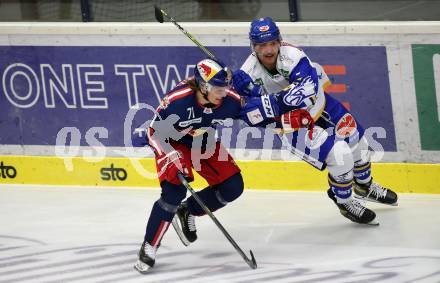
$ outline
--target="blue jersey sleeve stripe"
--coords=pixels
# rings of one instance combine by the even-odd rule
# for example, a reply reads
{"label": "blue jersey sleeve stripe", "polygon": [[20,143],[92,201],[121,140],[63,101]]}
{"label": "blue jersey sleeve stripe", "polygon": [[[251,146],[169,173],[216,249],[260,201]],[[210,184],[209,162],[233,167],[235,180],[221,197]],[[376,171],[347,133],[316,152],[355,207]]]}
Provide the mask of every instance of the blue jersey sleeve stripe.
{"label": "blue jersey sleeve stripe", "polygon": [[291,72],[289,76],[289,82],[290,84],[295,83],[300,83],[305,77],[310,76],[315,84],[319,83],[318,82],[318,77],[315,69],[311,64],[308,58],[303,56],[293,70]]}

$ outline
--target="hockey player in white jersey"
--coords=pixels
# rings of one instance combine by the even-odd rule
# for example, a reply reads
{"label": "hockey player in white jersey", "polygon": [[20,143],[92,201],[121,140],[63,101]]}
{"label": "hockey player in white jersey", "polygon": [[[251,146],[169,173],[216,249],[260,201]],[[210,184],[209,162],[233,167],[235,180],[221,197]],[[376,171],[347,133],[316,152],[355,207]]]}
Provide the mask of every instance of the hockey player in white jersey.
{"label": "hockey player in white jersey", "polygon": [[260,97],[265,94],[275,94],[274,97],[283,97],[283,102],[287,105],[295,105],[310,112],[315,124],[312,130],[302,129],[294,129],[288,126],[290,117],[289,113],[282,115],[282,119],[277,125],[282,133],[291,133],[293,150],[306,162],[321,170],[328,169],[328,195],[336,204],[342,215],[354,222],[365,224],[377,224],[375,212],[363,206],[356,198],[369,200],[391,205],[397,205],[397,195],[392,190],[385,188],[373,181],[371,174],[371,166],[367,140],[364,136],[364,130],[351,113],[344,108],[340,102],[325,93],[325,88],[330,82],[322,67],[318,64],[312,62],[301,49],[287,43],[283,42],[277,25],[271,18],[266,17],[252,21],[249,36],[252,48],[252,52],[238,71],[234,72],[233,81],[234,87],[239,94],[248,97],[248,103],[243,110],[251,124],[268,125],[255,118],[263,115],[266,119],[268,113],[256,113],[259,108],[255,106],[264,103]]}

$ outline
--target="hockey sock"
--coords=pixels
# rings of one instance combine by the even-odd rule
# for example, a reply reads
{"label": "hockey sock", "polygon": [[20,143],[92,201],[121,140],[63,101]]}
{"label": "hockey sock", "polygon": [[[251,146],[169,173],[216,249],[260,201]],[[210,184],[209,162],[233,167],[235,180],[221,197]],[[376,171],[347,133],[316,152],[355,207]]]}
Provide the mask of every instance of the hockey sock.
{"label": "hockey sock", "polygon": [[158,246],[163,236],[167,230],[171,221],[174,216],[174,213],[170,213],[162,209],[157,200],[154,205],[146,228],[146,232],[144,237],[144,241],[148,242],[154,247]]}
{"label": "hockey sock", "polygon": [[352,180],[347,181],[343,182],[336,182],[333,177],[329,174],[328,177],[328,182],[332,191],[335,195],[338,204],[339,203],[344,203],[348,201],[351,197],[352,193]]}
{"label": "hockey sock", "polygon": [[186,195],[186,188],[182,185],[176,185],[165,181],[161,183],[162,191],[161,198],[154,203],[147,225],[144,240],[151,244],[152,246],[156,246],[160,245],[160,241],[167,230],[177,210],[177,208]]}
{"label": "hockey sock", "polygon": [[354,177],[357,183],[361,184],[365,184],[369,182],[371,179],[371,163],[369,162],[361,164],[359,164],[355,163],[354,170]]}

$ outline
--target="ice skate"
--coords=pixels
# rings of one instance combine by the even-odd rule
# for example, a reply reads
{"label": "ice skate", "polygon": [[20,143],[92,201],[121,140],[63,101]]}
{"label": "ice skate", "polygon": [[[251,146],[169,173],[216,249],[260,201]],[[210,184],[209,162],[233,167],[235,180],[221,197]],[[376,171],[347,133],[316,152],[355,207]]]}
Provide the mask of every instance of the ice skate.
{"label": "ice skate", "polygon": [[376,183],[371,180],[366,184],[360,184],[355,182],[353,187],[355,195],[354,196],[355,198],[364,200],[369,201],[395,206],[397,206],[397,202],[398,198],[397,194],[391,190],[383,187],[377,183]]}
{"label": "ice skate", "polygon": [[148,270],[154,266],[157,248],[151,246],[148,242],[144,242],[141,247],[138,254],[138,259],[134,266],[135,269],[142,274],[144,274],[148,273]]}
{"label": "ice skate", "polygon": [[178,208],[176,214],[173,219],[172,224],[177,234],[181,240],[184,245],[187,246],[191,243],[195,241],[197,238],[195,222],[195,217],[189,213],[187,202],[183,202]]}
{"label": "ice skate", "polygon": [[371,210],[365,207],[357,200],[351,197],[347,202],[343,203],[338,203],[334,193],[330,188],[327,192],[329,197],[333,200],[338,207],[342,215],[347,218],[354,222],[361,224],[375,225],[379,225],[379,223],[376,219],[376,214]]}

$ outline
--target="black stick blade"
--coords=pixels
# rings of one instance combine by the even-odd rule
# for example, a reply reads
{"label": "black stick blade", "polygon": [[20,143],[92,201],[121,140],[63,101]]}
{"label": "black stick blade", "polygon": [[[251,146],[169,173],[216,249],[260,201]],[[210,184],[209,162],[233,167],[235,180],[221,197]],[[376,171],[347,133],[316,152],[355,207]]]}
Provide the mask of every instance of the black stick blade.
{"label": "black stick blade", "polygon": [[155,16],[156,20],[160,23],[163,23],[164,22],[164,18],[161,10],[157,5],[154,6],[155,12]]}
{"label": "black stick blade", "polygon": [[257,268],[257,264],[254,256],[252,251],[250,249],[251,260],[246,262],[248,263],[248,264],[252,269],[256,269]]}

